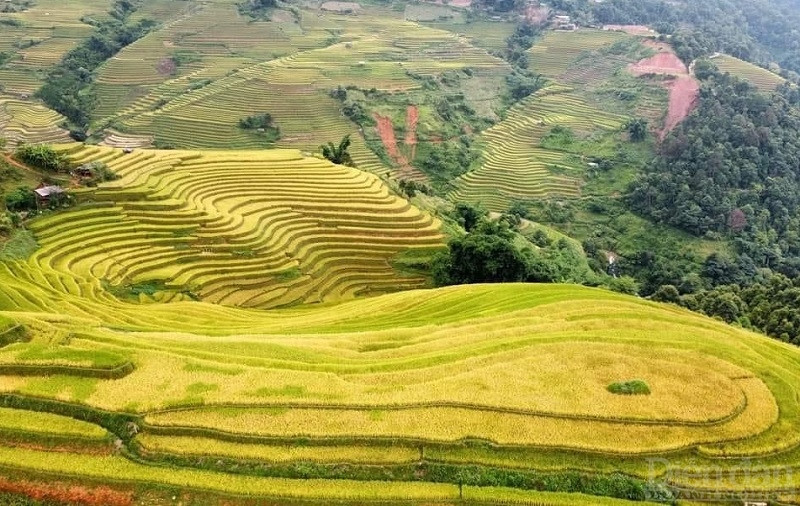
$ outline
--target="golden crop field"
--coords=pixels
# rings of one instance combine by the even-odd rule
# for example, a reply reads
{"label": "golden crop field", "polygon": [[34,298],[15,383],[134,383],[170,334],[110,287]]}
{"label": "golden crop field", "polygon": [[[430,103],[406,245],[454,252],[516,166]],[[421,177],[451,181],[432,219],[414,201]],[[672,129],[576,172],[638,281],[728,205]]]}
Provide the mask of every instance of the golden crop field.
{"label": "golden crop field", "polygon": [[762,90],[767,91],[773,90],[779,85],[785,82],[784,78],[777,74],[748,62],[739,59],[729,55],[721,54],[714,57],[711,61],[723,72],[728,72],[735,76],[745,79],[755,86]]}
{"label": "golden crop field", "polygon": [[[151,191],[169,205],[195,185],[180,186],[180,159],[193,160],[192,175],[202,175],[201,162],[223,163],[216,153],[147,153],[162,159],[161,171],[174,177],[160,184],[158,175],[136,167],[134,154],[121,180],[100,186],[94,197],[107,199],[116,192],[128,196],[34,222],[43,247],[29,260],[6,264],[0,276],[2,316],[25,326],[31,340],[3,347],[0,365],[3,404],[32,414],[0,425],[0,430],[23,431],[40,416],[53,417],[42,429],[64,435],[90,433],[58,422],[60,414],[87,420],[115,433],[114,415],[135,423],[136,433],[120,433],[139,457],[132,463],[123,456],[95,457],[76,447],[73,459],[48,457],[42,450],[0,449],[0,465],[19,472],[57,472],[62,469],[100,481],[119,471],[129,484],[180,482],[201,493],[228,491],[274,497],[405,498],[501,497],[518,504],[562,504],[517,491],[409,483],[403,470],[416,468],[422,477],[468,466],[511,473],[624,472],[634,480],[657,479],[664,487],[708,489],[702,470],[734,465],[730,457],[764,460],[764,466],[794,465],[798,442],[794,427],[800,412],[794,401],[800,378],[794,371],[800,357],[793,347],[678,309],[596,289],[562,285],[480,285],[410,291],[330,305],[256,311],[176,297],[161,305],[120,299],[80,275],[103,255],[88,243],[76,248],[45,234],[77,223],[82,236],[108,237],[103,251],[116,251],[112,235],[101,232],[113,223],[128,223],[118,214]],[[288,484],[283,473],[301,463],[311,467],[292,477],[362,477],[351,489],[333,481]],[[635,378],[645,380],[653,391],[647,396],[618,396],[607,391],[610,383]],[[154,230],[138,239],[142,275],[163,252],[145,243],[160,237]],[[260,163],[291,164],[298,155],[279,151],[263,156]],[[227,474],[227,465],[244,465],[246,469],[272,469],[267,475],[237,476]],[[88,151],[74,150],[72,157],[113,156],[114,150]],[[166,475],[156,464],[166,458],[176,466]],[[352,468],[352,475],[329,474],[341,464]],[[218,467],[195,469],[197,463],[209,459]],[[479,474],[465,485],[487,486]],[[725,480],[724,486],[737,491],[743,484]],[[113,378],[89,371],[120,371]],[[27,375],[15,374],[14,366],[29,368]],[[128,225],[131,230],[149,230],[143,225]],[[188,199],[202,204],[203,195]]]}

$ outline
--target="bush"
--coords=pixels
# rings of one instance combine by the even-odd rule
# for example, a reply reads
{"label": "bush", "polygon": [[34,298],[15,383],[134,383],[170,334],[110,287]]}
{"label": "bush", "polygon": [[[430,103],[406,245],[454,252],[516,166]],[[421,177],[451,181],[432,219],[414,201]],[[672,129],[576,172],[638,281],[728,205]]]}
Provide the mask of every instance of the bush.
{"label": "bush", "polygon": [[12,231],[14,227],[13,221],[11,217],[8,213],[0,213],[0,237],[7,237]]}
{"label": "bush", "polygon": [[638,380],[632,380],[612,383],[607,387],[608,391],[614,394],[625,395],[649,395],[651,392],[649,387],[645,381],[636,379]]}
{"label": "bush", "polygon": [[618,278],[614,278],[609,282],[608,287],[613,291],[630,295],[638,295],[640,287],[634,278],[627,276],[623,276]]}
{"label": "bush", "polygon": [[32,190],[24,186],[20,186],[5,195],[5,202],[6,208],[10,211],[14,211],[18,212],[36,210],[36,199]]}
{"label": "bush", "polygon": [[680,303],[680,294],[677,288],[673,285],[662,285],[651,297],[652,300],[657,302],[676,303],[674,304]]}
{"label": "bush", "polygon": [[254,115],[239,120],[239,128],[250,130],[265,129],[273,126],[273,119],[270,113],[262,113],[264,114]]}
{"label": "bush", "polygon": [[50,172],[58,172],[67,169],[68,165],[66,156],[54,150],[50,145],[42,144],[34,145],[23,145],[18,148],[15,153],[16,158],[25,163],[36,168]]}

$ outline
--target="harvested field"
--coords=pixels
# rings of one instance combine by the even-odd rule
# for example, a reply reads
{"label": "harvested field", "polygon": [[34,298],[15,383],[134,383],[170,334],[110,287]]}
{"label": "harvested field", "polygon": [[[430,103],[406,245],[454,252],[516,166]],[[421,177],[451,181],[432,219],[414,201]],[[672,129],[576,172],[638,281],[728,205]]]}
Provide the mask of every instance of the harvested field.
{"label": "harvested field", "polygon": [[626,33],[630,35],[645,36],[654,36],[658,33],[646,26],[642,25],[616,25],[610,24],[603,26],[603,30],[614,31],[621,31]]}

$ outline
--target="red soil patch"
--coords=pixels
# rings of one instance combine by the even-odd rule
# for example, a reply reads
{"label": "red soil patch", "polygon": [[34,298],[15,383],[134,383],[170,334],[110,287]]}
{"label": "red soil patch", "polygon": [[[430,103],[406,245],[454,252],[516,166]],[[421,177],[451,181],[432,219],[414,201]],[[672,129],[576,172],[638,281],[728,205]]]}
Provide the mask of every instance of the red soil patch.
{"label": "red soil patch", "polygon": [[695,107],[700,88],[698,83],[694,77],[688,75],[679,77],[671,82],[667,85],[669,92],[669,104],[668,111],[664,126],[660,135],[661,139],[687,117]]}
{"label": "red soil patch", "polygon": [[162,58],[156,66],[156,69],[159,74],[163,76],[168,76],[173,74],[177,71],[177,66],[175,62],[172,58]]}
{"label": "red soil patch", "polygon": [[[377,123],[376,130],[388,154],[395,162],[399,167],[398,178],[419,181],[427,181],[425,174],[410,165],[409,161],[399,151],[397,144],[393,126],[390,118],[377,114],[372,115]],[[416,137],[415,130],[418,119],[418,112],[416,106],[410,106],[407,110],[407,125],[412,124],[415,128],[407,130],[406,140],[408,137],[408,132],[412,131],[414,143],[412,146],[416,147]],[[413,124],[408,120],[413,119]],[[414,110],[413,114],[411,111],[412,107]]]}
{"label": "red soil patch", "polygon": [[381,139],[382,143],[386,149],[389,156],[399,164],[404,165],[408,164],[408,161],[399,152],[394,132],[393,125],[390,118],[376,114],[373,115],[377,123],[376,128],[377,132]]}
{"label": "red soil patch", "polygon": [[689,115],[696,104],[696,100],[699,94],[699,85],[697,81],[690,73],[686,66],[677,56],[669,45],[653,41],[646,41],[643,43],[659,52],[653,56],[642,60],[629,66],[629,70],[635,75],[639,76],[651,74],[674,76],[675,79],[664,81],[664,85],[669,92],[669,102],[667,115],[662,129],[659,136],[662,140],[666,135]]}
{"label": "red soil patch", "polygon": [[668,52],[660,52],[653,56],[642,60],[630,67],[632,72],[636,75],[653,74],[664,74],[680,76],[684,75],[688,75],[688,70],[686,66],[674,53]]}
{"label": "red soil patch", "polygon": [[646,26],[642,25],[604,25],[603,28],[604,30],[613,31],[621,31],[627,33],[631,35],[637,35],[644,36],[653,35],[657,32]]}
{"label": "red soil patch", "polygon": [[416,145],[417,141],[416,134],[416,129],[419,117],[419,112],[417,106],[412,105],[407,107],[406,114],[406,135],[404,141],[406,145]]}
{"label": "red soil patch", "polygon": [[22,495],[38,501],[49,501],[61,503],[76,504],[91,506],[129,506],[133,504],[133,493],[118,491],[104,486],[96,487],[79,486],[56,482],[38,482],[26,480],[4,478],[0,476],[0,491],[10,493]]}

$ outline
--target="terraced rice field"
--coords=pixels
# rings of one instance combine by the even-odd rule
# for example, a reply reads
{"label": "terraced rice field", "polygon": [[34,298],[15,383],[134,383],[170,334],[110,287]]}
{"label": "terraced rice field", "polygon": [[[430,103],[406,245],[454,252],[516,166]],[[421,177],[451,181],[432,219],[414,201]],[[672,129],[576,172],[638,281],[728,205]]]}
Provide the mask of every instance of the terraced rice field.
{"label": "terraced rice field", "polygon": [[482,166],[459,177],[455,183],[456,189],[451,195],[452,199],[480,203],[490,210],[502,212],[515,200],[528,200],[552,196],[575,197],[580,196],[580,188],[585,164],[578,158],[565,153],[538,147],[541,138],[556,125],[568,127],[579,133],[590,133],[598,130],[613,131],[622,127],[625,117],[603,112],[575,94],[573,88],[557,85],[551,85],[518,103],[510,109],[502,121],[482,134],[482,140],[485,144]]}
{"label": "terraced rice field", "polygon": [[361,294],[420,287],[425,279],[401,277],[390,265],[391,256],[408,249],[440,247],[443,241],[438,221],[391,194],[375,176],[287,150],[248,152],[139,151],[129,155],[111,148],[81,147],[69,151],[75,164],[104,161],[121,179],[77,196],[87,202],[78,209],[42,219],[31,225],[42,247],[30,261],[54,275],[44,280],[51,288],[88,296],[104,287],[113,292],[132,286],[155,285],[153,289],[137,294],[141,302],[163,302],[193,297],[225,305],[267,307],[304,302],[333,301]]}
{"label": "terraced rice field", "polygon": [[[0,447],[0,466],[10,472],[68,473],[95,481],[143,487],[150,483],[179,485],[197,493],[226,492],[242,495],[327,500],[390,499],[453,502],[460,497],[475,502],[533,504],[626,504],[617,500],[489,487],[476,476],[460,486],[456,482],[430,483],[438,473],[455,477],[461,466],[498,473],[594,473],[625,473],[637,480],[651,479],[674,490],[753,487],[780,497],[786,485],[772,481],[747,482],[746,476],[709,482],[708,469],[735,469],[739,458],[748,458],[755,469],[797,465],[799,439],[795,431],[800,409],[794,400],[800,386],[800,353],[793,347],[678,309],[600,290],[564,285],[480,285],[405,292],[321,307],[255,311],[191,301],[152,305],[121,301],[73,276],[82,260],[36,261],[47,256],[38,252],[30,261],[3,265],[0,274],[0,314],[26,326],[31,341],[7,346],[0,351],[1,404],[30,410],[10,420],[0,408],[0,431],[62,441],[59,454],[42,447]],[[384,476],[347,481],[338,478],[297,481],[282,474],[300,462],[322,473],[347,465],[356,474],[382,468]],[[622,397],[606,390],[609,383],[634,378],[648,382],[651,395]],[[139,457],[135,460],[100,449],[113,443],[104,430],[116,431]],[[134,366],[112,380],[94,372],[127,362]],[[101,223],[103,215],[86,208],[85,219]],[[27,400],[29,395],[60,399],[60,404]],[[123,179],[154,179],[154,174],[129,173]],[[40,252],[53,248],[44,236]],[[85,443],[63,447],[70,437]],[[165,459],[172,463],[168,470],[155,464]],[[405,469],[422,481],[409,482]],[[113,425],[114,415],[130,421]],[[64,373],[47,376],[56,366]],[[112,415],[95,416],[94,408]],[[226,472],[236,462],[237,474]],[[105,214],[118,220],[108,206]]]}
{"label": "terraced rice field", "polygon": [[61,59],[65,53],[91,34],[93,27],[81,21],[85,16],[96,16],[106,11],[109,4],[108,0],[82,0],[78,2],[64,2],[60,0],[37,0],[32,7],[22,12],[10,14],[0,14],[0,17],[14,20],[17,26],[4,24],[0,30],[0,52],[8,52],[14,55],[13,59],[0,70],[0,83],[7,92],[17,93],[29,95],[41,85],[46,70]]}
{"label": "terraced rice field", "polygon": [[733,75],[739,77],[748,81],[755,86],[764,91],[774,90],[779,85],[786,81],[785,79],[774,73],[750,63],[728,55],[721,54],[716,56],[712,59],[713,63],[723,72],[728,72]]}
{"label": "terraced rice field", "polygon": [[35,104],[8,96],[0,95],[0,137],[6,138],[11,148],[20,142],[37,143],[65,142],[70,140],[68,132],[59,126],[66,118],[40,104]]}
{"label": "terraced rice field", "polygon": [[622,32],[587,29],[583,29],[576,31],[548,31],[529,51],[529,55],[531,68],[551,79],[558,79],[569,70],[572,63],[582,55],[626,39],[628,35]]}
{"label": "terraced rice field", "polygon": [[[392,17],[392,12],[366,13],[359,17],[301,11],[298,23],[272,22],[243,23],[232,4],[213,3],[191,9],[161,29],[132,44],[104,66],[97,81],[102,106],[96,111],[97,117],[130,135],[154,137],[156,144],[186,148],[254,149],[265,147],[262,137],[238,128],[239,118],[269,112],[282,132],[277,146],[315,152],[319,145],[351,135],[353,157],[358,167],[380,175],[390,171],[366,145],[360,129],[341,113],[341,104],[328,93],[339,85],[386,91],[402,91],[421,87],[421,82],[413,77],[469,67],[477,71],[506,70],[507,64],[453,33]],[[179,51],[189,51],[197,60],[166,75],[158,71],[160,62]]]}

